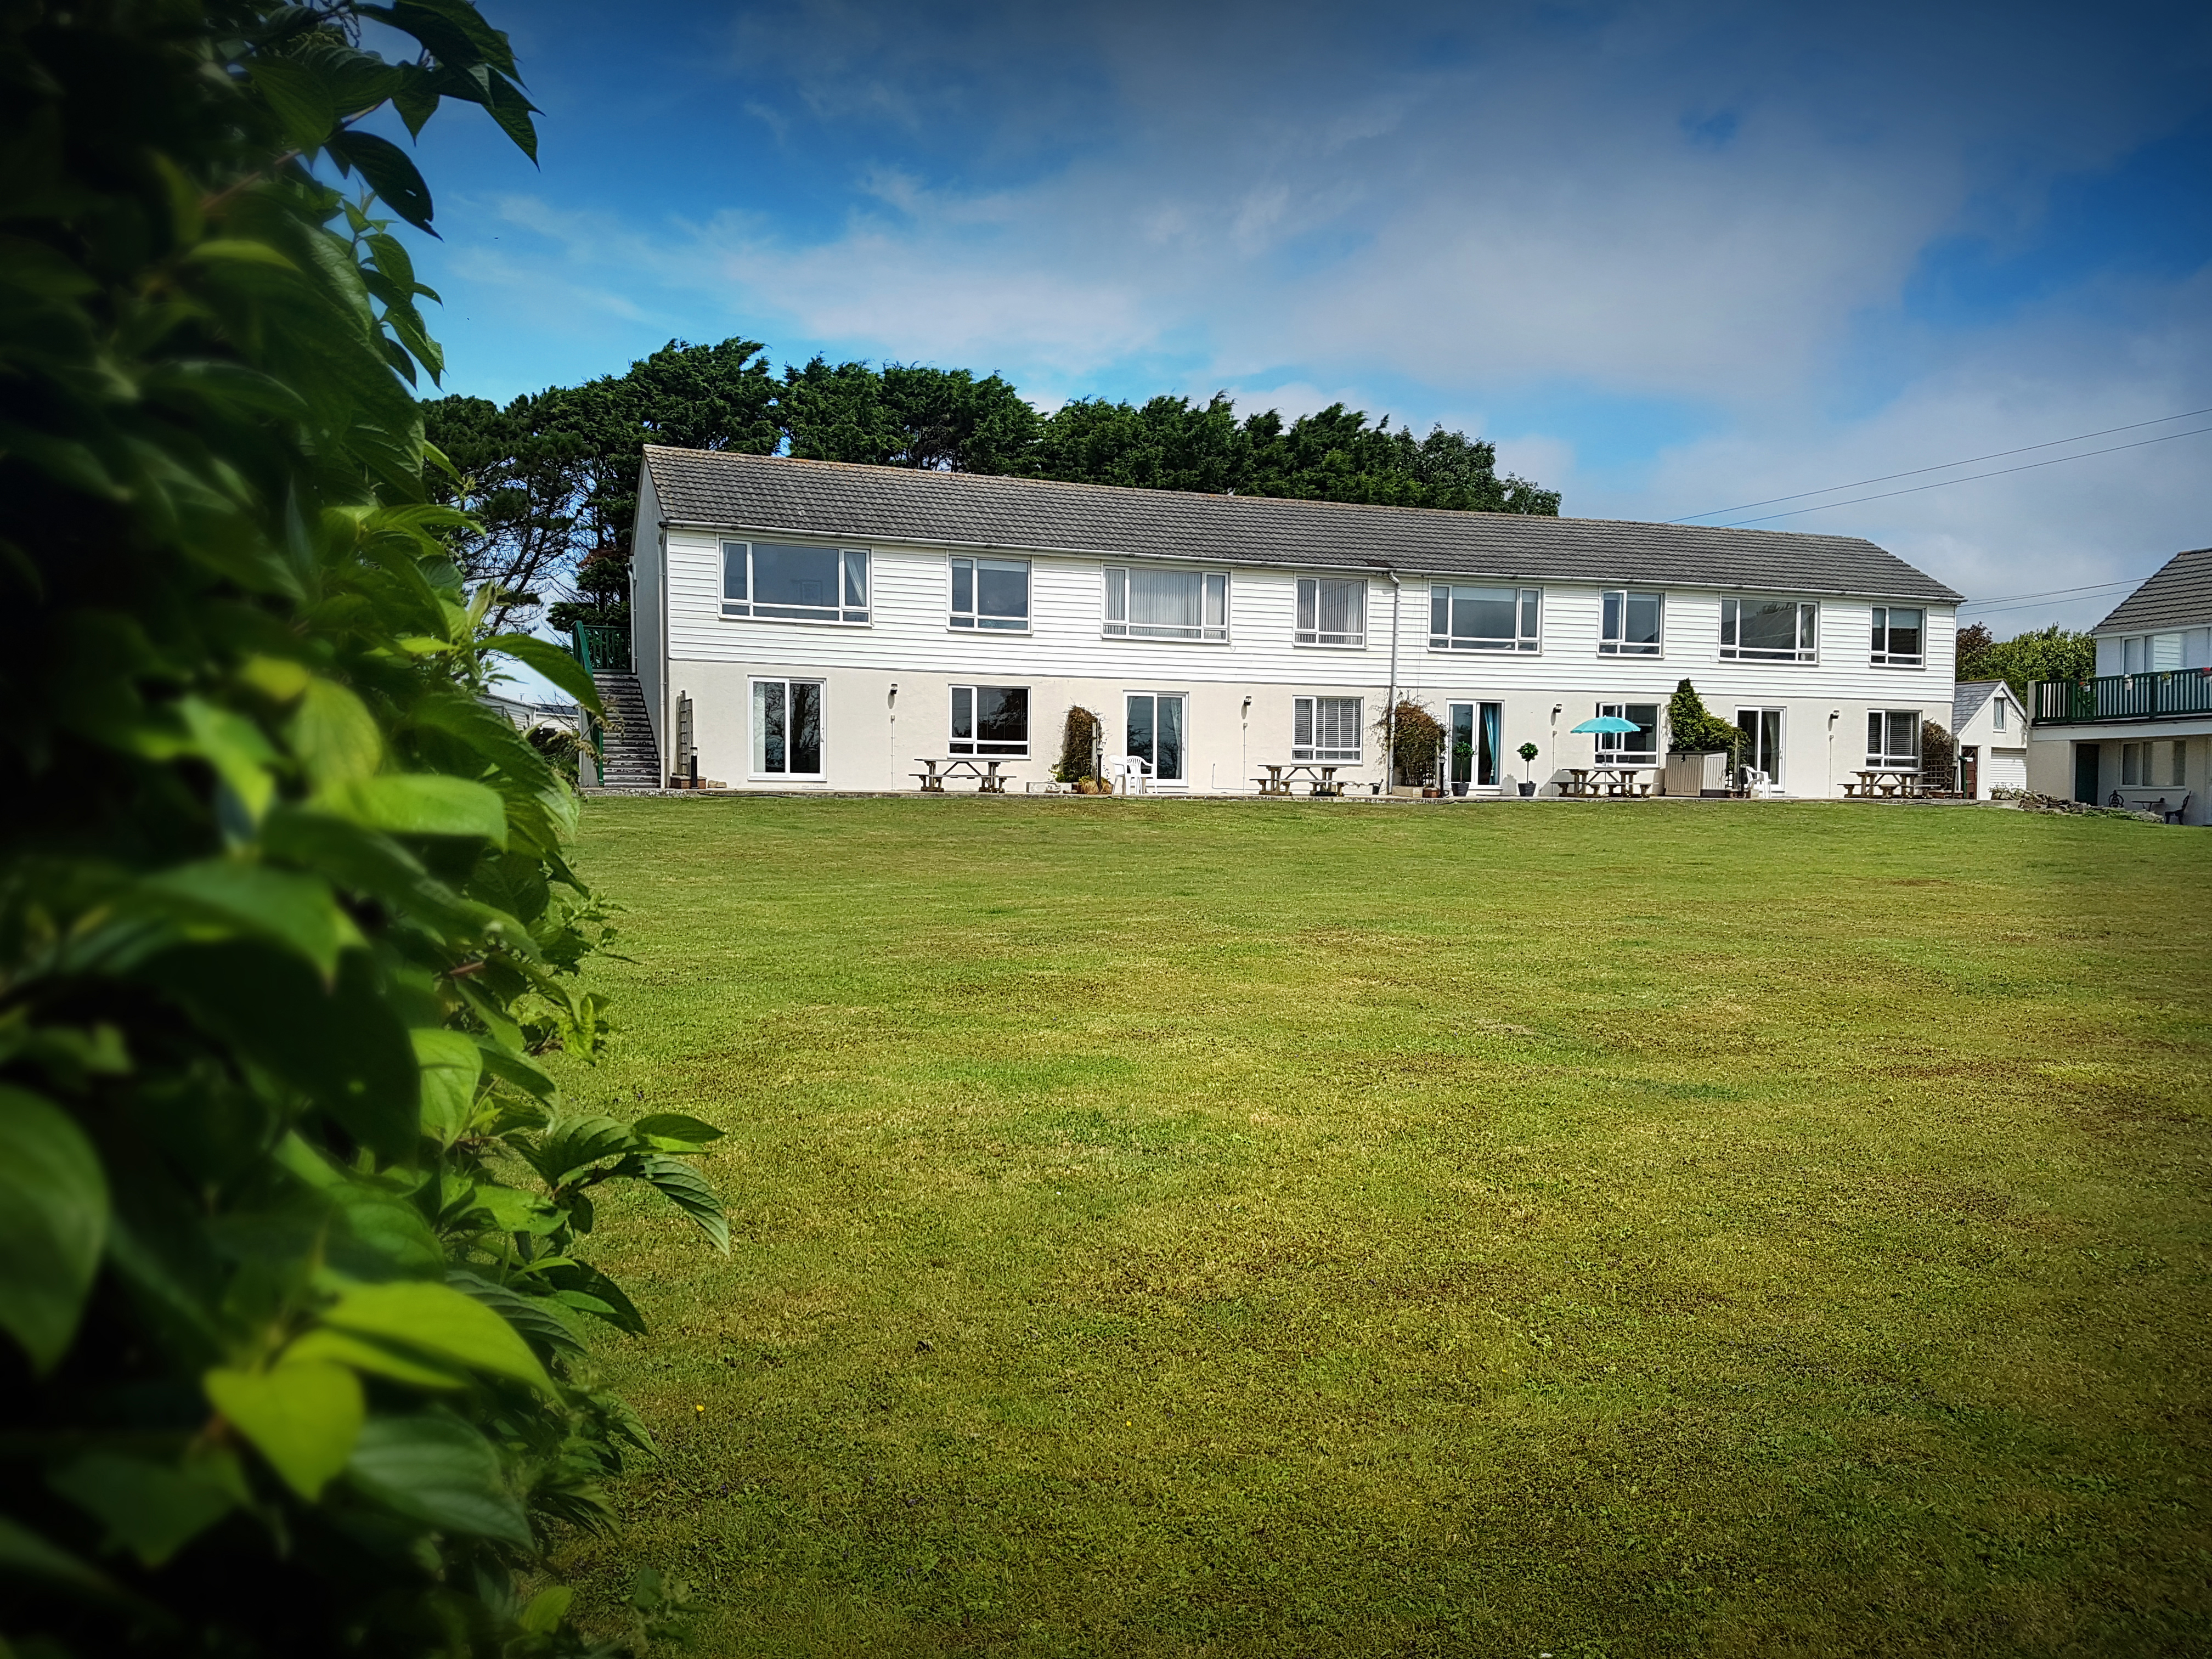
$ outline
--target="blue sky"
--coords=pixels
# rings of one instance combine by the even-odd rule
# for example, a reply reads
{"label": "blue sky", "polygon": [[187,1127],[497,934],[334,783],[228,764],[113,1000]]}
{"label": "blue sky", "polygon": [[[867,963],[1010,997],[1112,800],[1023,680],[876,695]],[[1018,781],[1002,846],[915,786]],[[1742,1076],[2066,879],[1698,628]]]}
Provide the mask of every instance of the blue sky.
{"label": "blue sky", "polygon": [[[1509,466],[1564,491],[1571,514],[1663,520],[2125,426],[2134,430],[1960,469],[1971,473],[2125,443],[2116,453],[1771,520],[1773,526],[1868,535],[1984,601],[2141,576],[2177,550],[2212,543],[2212,416],[2136,427],[2212,404],[2212,9],[2179,5],[1394,4],[1207,4],[565,3],[483,3],[513,38],[541,117],[542,167],[532,168],[473,112],[449,106],[423,138],[443,240],[419,256],[443,296],[450,388],[497,398],[618,369],[671,338],[762,340],[776,363],[821,354],[1001,371],[1043,407],[1075,396],[1229,392],[1243,405],[1299,412],[1339,400],[1423,428],[1437,422],[1494,439]],[[2103,593],[1988,611],[2000,634],[2052,620],[2086,626],[2113,602]],[[1955,476],[1939,472],[1760,508],[1777,513]]]}

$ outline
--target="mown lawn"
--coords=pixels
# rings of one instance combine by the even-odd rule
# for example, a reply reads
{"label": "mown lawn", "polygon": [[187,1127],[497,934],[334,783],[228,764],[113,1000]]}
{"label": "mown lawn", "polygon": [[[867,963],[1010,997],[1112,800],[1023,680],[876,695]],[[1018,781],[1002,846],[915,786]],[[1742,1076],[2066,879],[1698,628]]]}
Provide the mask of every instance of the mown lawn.
{"label": "mown lawn", "polygon": [[699,1651],[714,1655],[2159,1655],[2212,1651],[2212,1429],[2205,1370],[2212,1053],[2212,836],[1983,809],[1655,803],[1401,808],[1302,803],[707,799],[590,802],[580,865],[626,910],[622,963],[600,969],[625,1027],[605,1064],[567,1077],[589,1106],[693,1111],[729,1130],[708,1168],[736,1222],[730,1258],[635,1203],[604,1206],[599,1251],[655,1323],[649,1340],[605,1344],[605,1363],[662,1442],[617,1492],[624,1532],[570,1553],[602,1595],[647,1561],[688,1578],[709,1602]]}

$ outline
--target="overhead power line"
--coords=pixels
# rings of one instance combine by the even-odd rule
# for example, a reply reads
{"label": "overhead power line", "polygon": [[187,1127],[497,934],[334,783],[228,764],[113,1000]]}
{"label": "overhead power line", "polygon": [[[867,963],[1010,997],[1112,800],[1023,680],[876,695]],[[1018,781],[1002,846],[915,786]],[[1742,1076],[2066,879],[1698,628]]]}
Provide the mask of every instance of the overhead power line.
{"label": "overhead power line", "polygon": [[[2002,459],[2012,455],[2078,441],[2086,441],[2095,437],[2112,434],[2118,432],[2137,429],[2154,424],[2161,424],[2212,412],[2212,407],[2190,411],[2185,411],[2173,416],[2103,429],[2061,440],[2051,441],[2001,452],[1996,452],[1973,458],[1966,458],[1956,462],[1910,470],[1890,475],[1884,475],[1822,489],[1792,493],[1781,497],[1771,498],[1720,509],[1713,509],[1671,520],[1665,521],[1671,523],[1686,523],[1697,519],[1716,517],[1727,513],[1748,510],[1753,507],[1776,504],[1793,499],[1800,499],[1814,495],[1832,493],[1842,489],[1863,487],[1875,483],[1892,481],[1901,477],[1923,475],[1931,471],[1949,470],[1954,467],[1977,464],[1991,459]],[[2189,434],[2168,434],[2177,436]]]}
{"label": "overhead power line", "polygon": [[2013,601],[2027,601],[2072,595],[2085,596],[2121,587],[2134,587],[2148,578],[2123,580],[2059,590],[2051,590],[2022,595],[1998,596],[1983,601],[1970,601],[1959,607],[1962,610],[2004,605]]}
{"label": "overhead power line", "polygon": [[2078,453],[1961,477],[1862,497],[1848,498],[1844,501],[1739,520],[1718,527],[1736,527],[1845,506],[1918,493],[1957,483],[2002,476],[2062,463],[2172,441],[2212,431],[2212,425],[2184,432]]}

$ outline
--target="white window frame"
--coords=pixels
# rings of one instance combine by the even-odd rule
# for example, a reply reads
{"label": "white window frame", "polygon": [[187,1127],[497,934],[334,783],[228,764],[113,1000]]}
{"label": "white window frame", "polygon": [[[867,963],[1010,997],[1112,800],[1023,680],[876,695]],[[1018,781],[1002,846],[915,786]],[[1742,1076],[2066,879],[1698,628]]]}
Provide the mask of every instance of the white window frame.
{"label": "white window frame", "polygon": [[[1033,688],[1028,684],[971,684],[950,686],[948,693],[947,755],[975,759],[1027,759],[1031,754],[1035,712]],[[996,739],[996,746],[987,749],[975,731],[976,693],[985,690],[994,691],[1021,691],[1024,700],[1024,736],[1018,748]],[[957,735],[961,707],[961,693],[967,693],[970,732],[965,739]]]}
{"label": "white window frame", "polygon": [[[745,708],[748,723],[746,756],[749,781],[820,781],[826,778],[826,753],[828,745],[827,684],[823,679],[804,676],[749,675]],[[791,691],[795,684],[814,686],[819,699],[821,765],[815,771],[772,770],[755,763],[755,756],[765,748],[765,735],[760,727],[758,687],[780,685],[783,690],[786,729],[786,761],[789,761]]]}
{"label": "white window frame", "polygon": [[1129,575],[1139,568],[1160,573],[1163,567],[1110,564],[1103,568],[1102,634],[1108,638],[1151,640],[1223,645],[1230,642],[1230,575],[1227,571],[1180,566],[1165,568],[1169,573],[1197,575],[1200,580],[1200,621],[1195,629],[1130,623],[1127,614],[1127,586]]}
{"label": "white window frame", "polygon": [[[1732,660],[1817,663],[1820,629],[1819,604],[1815,601],[1747,600],[1735,596],[1723,597],[1720,658]],[[1794,648],[1787,650],[1763,647],[1743,649],[1738,642],[1741,605],[1747,603],[1762,604],[1794,603],[1797,608]]]}
{"label": "white window frame", "polygon": [[[2138,674],[2174,672],[2182,669],[2187,655],[2185,630],[2166,630],[2121,637],[2121,673],[2130,677]],[[2165,663],[2155,659],[2161,654],[2170,654],[2172,660]],[[2171,641],[2170,647],[2162,653],[2160,645]]]}
{"label": "white window frame", "polygon": [[[1653,709],[1653,747],[1650,750],[1625,748],[1628,733],[1600,732],[1595,734],[1595,750],[1599,765],[1657,766],[1664,749],[1665,701],[1655,697],[1651,703],[1632,705]],[[1601,718],[1609,715],[1624,720],[1628,719],[1626,711],[1632,704],[1626,698],[1596,704],[1596,714]]]}
{"label": "white window frame", "polygon": [[[1918,771],[1921,768],[1921,748],[1924,722],[1921,709],[1869,708],[1869,720],[1883,724],[1878,749],[1876,733],[1869,726],[1866,769],[1889,771]],[[1909,717],[1912,722],[1912,747],[1908,757],[1887,748],[1889,725],[1897,716]]]}
{"label": "white window frame", "polygon": [[[1032,561],[961,555],[948,556],[948,628],[976,633],[1027,634],[1031,630],[1034,608],[1034,574]],[[981,573],[986,566],[1001,572],[1019,569],[1024,586],[1024,613],[1018,619],[981,611]],[[963,574],[966,579],[969,603],[964,609],[958,604]]]}
{"label": "white window frame", "polygon": [[2008,700],[2002,694],[1992,698],[1992,731],[2002,732],[2008,731],[2007,714],[2008,710]]}
{"label": "white window frame", "polygon": [[[757,542],[730,539],[720,541],[720,615],[726,620],[750,620],[820,626],[854,627],[871,625],[872,556],[870,550],[802,542]],[[755,552],[760,547],[786,547],[831,555],[836,560],[837,603],[822,606],[765,606],[756,599]],[[742,562],[742,580],[733,582],[732,554]],[[836,614],[789,614],[827,611]]]}
{"label": "white window frame", "polygon": [[[1926,606],[1875,606],[1871,609],[1870,659],[1873,665],[1920,668],[1925,665],[1929,616]],[[1889,642],[1894,632],[1892,620],[1899,611],[1914,613],[1921,619],[1916,629],[1922,647],[1918,652],[1902,653],[1891,649]]]}
{"label": "white window frame", "polygon": [[[1298,763],[1329,763],[1357,766],[1363,763],[1364,699],[1358,696],[1345,697],[1316,693],[1293,696],[1292,762]],[[1336,719],[1342,720],[1341,705],[1350,704],[1352,746],[1325,746],[1318,741],[1323,734],[1322,703],[1339,705]],[[1302,720],[1307,738],[1302,746],[1298,737]],[[1335,735],[1343,736],[1341,726]]]}
{"label": "white window frame", "polygon": [[[1364,648],[1366,610],[1369,580],[1364,577],[1302,577],[1296,579],[1294,644],[1304,647],[1340,649]],[[1323,583],[1340,582],[1356,594],[1357,627],[1352,630],[1326,632],[1320,629],[1320,587]]]}
{"label": "white window frame", "polygon": [[[1539,587],[1505,584],[1437,581],[1430,583],[1430,647],[1431,650],[1540,653],[1542,641],[1543,591]],[[1513,592],[1516,634],[1511,637],[1458,636],[1451,633],[1451,596],[1455,589]],[[1445,607],[1445,629],[1440,633],[1437,627],[1437,608],[1440,601]]]}
{"label": "white window frame", "polygon": [[[2185,739],[2148,739],[2122,744],[2121,787],[2130,788],[2176,788],[2183,786],[2185,776]],[[2163,775],[2159,775],[2158,762],[2162,758],[2170,762]]]}
{"label": "white window frame", "polygon": [[[1620,589],[1602,591],[1601,597],[1601,655],[1664,657],[1666,599],[1664,592]],[[1627,641],[1626,635],[1630,600],[1649,600],[1656,607],[1658,621],[1657,637],[1650,642]]]}

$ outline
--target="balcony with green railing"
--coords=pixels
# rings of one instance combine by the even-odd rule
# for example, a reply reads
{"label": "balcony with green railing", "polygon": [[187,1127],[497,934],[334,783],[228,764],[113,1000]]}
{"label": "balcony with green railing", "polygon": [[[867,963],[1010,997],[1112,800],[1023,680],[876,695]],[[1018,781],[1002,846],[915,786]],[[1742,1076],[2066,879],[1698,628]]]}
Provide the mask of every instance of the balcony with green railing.
{"label": "balcony with green railing", "polygon": [[576,624],[573,635],[573,652],[588,672],[631,673],[635,672],[629,631],[625,624]]}
{"label": "balcony with green railing", "polygon": [[2212,668],[2191,668],[2090,678],[2077,681],[2035,682],[2031,685],[2033,716],[2038,725],[2113,723],[2212,717]]}

